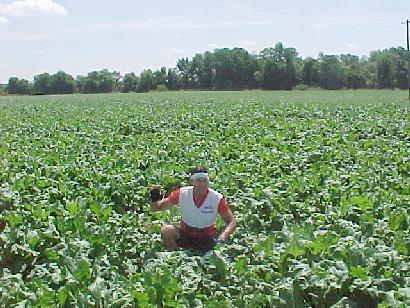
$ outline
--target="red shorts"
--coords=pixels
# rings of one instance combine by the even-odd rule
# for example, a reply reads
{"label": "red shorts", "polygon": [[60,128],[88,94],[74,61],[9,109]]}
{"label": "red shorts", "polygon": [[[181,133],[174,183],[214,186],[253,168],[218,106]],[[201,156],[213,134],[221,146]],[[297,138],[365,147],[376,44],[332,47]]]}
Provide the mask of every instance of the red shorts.
{"label": "red shorts", "polygon": [[214,247],[215,243],[215,239],[212,235],[211,237],[208,232],[194,231],[188,231],[185,227],[180,224],[174,226],[179,230],[180,236],[176,241],[178,247],[195,250],[201,252],[199,253],[204,253],[210,250]]}

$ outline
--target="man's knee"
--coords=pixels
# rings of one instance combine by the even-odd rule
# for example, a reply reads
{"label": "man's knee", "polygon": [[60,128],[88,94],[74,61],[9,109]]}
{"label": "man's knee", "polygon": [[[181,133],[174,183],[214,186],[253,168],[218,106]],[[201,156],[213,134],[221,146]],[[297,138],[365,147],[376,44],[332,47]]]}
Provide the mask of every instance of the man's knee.
{"label": "man's knee", "polygon": [[177,238],[177,231],[174,226],[170,225],[163,225],[161,228],[161,235],[166,238]]}

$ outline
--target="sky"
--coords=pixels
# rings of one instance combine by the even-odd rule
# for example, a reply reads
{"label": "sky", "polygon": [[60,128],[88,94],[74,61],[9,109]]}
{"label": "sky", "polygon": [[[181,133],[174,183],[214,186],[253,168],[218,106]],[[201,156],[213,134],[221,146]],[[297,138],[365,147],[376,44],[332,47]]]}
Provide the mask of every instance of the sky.
{"label": "sky", "polygon": [[53,74],[61,70],[74,76],[83,75],[95,70],[107,69],[119,71],[123,74],[131,72],[139,73],[145,69],[157,70],[162,66],[175,67],[177,60],[184,57],[192,58],[194,54],[221,48],[240,47],[257,54],[264,48],[273,46],[280,41],[287,47],[295,47],[302,59],[310,56],[316,58],[320,52],[327,54],[349,53],[360,56],[368,56],[371,51],[399,46],[406,47],[406,26],[401,23],[410,18],[410,0],[345,0],[341,1],[307,0],[230,0],[168,0],[135,1],[125,0],[110,1],[106,0],[32,0],[6,1],[0,0],[0,83],[7,83],[9,78],[13,76],[30,80],[36,75],[46,72]]}

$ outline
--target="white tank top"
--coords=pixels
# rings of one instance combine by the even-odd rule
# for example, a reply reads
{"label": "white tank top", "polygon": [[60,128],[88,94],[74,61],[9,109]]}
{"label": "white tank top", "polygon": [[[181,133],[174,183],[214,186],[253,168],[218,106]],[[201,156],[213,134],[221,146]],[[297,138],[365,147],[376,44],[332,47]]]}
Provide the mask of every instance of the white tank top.
{"label": "white tank top", "polygon": [[180,210],[181,210],[182,221],[188,225],[192,227],[199,228],[205,228],[211,226],[215,223],[217,216],[218,206],[220,201],[223,197],[223,195],[210,188],[207,196],[201,207],[197,207],[194,202],[193,195],[193,186],[186,187],[180,188],[179,201]]}

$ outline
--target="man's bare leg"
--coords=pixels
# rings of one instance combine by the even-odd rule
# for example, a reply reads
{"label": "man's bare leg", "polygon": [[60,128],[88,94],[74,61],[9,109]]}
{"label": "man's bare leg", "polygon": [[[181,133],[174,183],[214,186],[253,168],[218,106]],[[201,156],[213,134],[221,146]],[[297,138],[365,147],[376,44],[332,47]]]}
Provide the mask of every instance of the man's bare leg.
{"label": "man's bare leg", "polygon": [[176,241],[180,236],[179,230],[174,226],[172,225],[163,225],[161,228],[161,232],[163,244],[166,249],[171,251],[176,249],[177,245]]}

